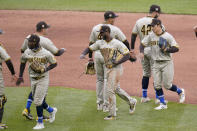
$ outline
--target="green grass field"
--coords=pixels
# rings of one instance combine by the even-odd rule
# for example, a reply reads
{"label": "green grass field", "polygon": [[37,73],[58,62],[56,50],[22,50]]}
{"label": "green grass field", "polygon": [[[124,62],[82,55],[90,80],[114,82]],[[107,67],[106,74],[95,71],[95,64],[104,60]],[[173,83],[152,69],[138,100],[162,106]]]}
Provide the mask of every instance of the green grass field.
{"label": "green grass field", "polygon": [[162,10],[165,13],[178,14],[197,14],[197,0],[0,0],[0,9],[15,9],[19,10],[21,9],[25,9],[38,10],[36,9],[43,10],[70,10],[91,11],[102,11],[111,10],[121,12],[148,12],[149,8],[151,4],[158,4],[161,6]]}
{"label": "green grass field", "polygon": [[[197,107],[196,105],[184,104],[180,104],[172,102],[169,102],[167,110],[159,111],[152,110],[156,105],[151,101],[150,103],[142,104],[138,102],[136,107],[136,111],[133,115],[129,115],[129,109],[127,104],[123,101],[118,98],[117,101],[118,112],[118,116],[117,120],[113,121],[104,121],[103,119],[108,113],[98,112],[96,109],[96,103],[95,91],[91,91],[59,87],[50,87],[49,92],[47,98],[47,102],[52,106],[56,106],[58,109],[55,122],[51,124],[46,122],[43,130],[50,131],[109,131],[159,131],[157,130],[164,131],[193,131],[197,130],[197,124],[196,126],[197,116],[197,112],[196,114]],[[5,108],[5,112],[3,122],[7,123],[9,127],[6,131],[27,131],[32,130],[32,128],[36,123],[35,119],[34,121],[26,120],[21,114],[22,110],[24,109],[28,93],[29,93],[30,89],[29,87],[25,88],[6,88],[6,92],[8,99]],[[33,104],[32,108],[32,115],[36,116],[35,106]],[[45,113],[47,116],[48,114],[46,111]]]}

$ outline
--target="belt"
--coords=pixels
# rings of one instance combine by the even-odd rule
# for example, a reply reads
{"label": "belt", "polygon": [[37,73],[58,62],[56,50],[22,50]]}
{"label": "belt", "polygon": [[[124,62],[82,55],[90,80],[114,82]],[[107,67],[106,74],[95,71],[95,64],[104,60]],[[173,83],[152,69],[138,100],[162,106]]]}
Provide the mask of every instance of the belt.
{"label": "belt", "polygon": [[32,77],[32,79],[37,80],[38,80],[45,77],[46,76],[40,76],[38,77]]}

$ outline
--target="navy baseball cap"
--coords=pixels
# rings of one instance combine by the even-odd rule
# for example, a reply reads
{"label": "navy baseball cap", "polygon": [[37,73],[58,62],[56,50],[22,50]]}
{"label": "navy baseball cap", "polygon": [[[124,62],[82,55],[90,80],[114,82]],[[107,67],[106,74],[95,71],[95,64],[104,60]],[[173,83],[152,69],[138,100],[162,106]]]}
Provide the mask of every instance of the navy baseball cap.
{"label": "navy baseball cap", "polygon": [[152,18],[152,23],[150,24],[151,26],[160,25],[162,24],[161,20],[154,18],[153,20]]}
{"label": "navy baseball cap", "polygon": [[118,17],[118,15],[117,15],[112,11],[107,11],[104,13],[104,17],[105,19],[114,18]]}
{"label": "navy baseball cap", "polygon": [[98,32],[104,33],[105,32],[110,32],[111,30],[109,26],[105,25],[101,26],[101,28]]}
{"label": "navy baseball cap", "polygon": [[152,13],[152,12],[156,12],[161,13],[161,9],[160,6],[156,5],[151,5],[149,12]]}
{"label": "navy baseball cap", "polygon": [[3,30],[1,28],[0,30],[0,34],[3,34]]}
{"label": "navy baseball cap", "polygon": [[49,25],[45,22],[43,21],[41,21],[37,23],[36,28],[37,30],[46,29],[50,27],[50,25]]}

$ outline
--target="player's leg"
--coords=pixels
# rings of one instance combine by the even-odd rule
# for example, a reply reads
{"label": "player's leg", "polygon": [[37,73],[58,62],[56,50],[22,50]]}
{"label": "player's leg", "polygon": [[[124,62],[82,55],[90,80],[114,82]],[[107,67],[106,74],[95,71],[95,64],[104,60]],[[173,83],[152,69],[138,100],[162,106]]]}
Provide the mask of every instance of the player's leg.
{"label": "player's leg", "polygon": [[162,88],[162,79],[163,81],[162,74],[160,66],[161,68],[161,62],[155,62],[153,66],[153,70],[151,71],[153,71],[154,87],[158,96],[159,100],[160,100],[160,104],[159,106],[154,109],[156,110],[167,109],[167,105],[165,101],[164,94]]}
{"label": "player's leg", "polygon": [[30,113],[30,109],[33,99],[32,92],[30,92],[27,100],[26,107],[23,111],[22,114],[24,116],[28,119],[31,120],[33,120],[33,117]]}
{"label": "player's leg", "polygon": [[185,101],[185,94],[184,89],[178,88],[178,86],[174,84],[172,84],[174,76],[174,68],[173,61],[168,61],[168,62],[164,69],[163,70],[163,76],[164,86],[165,88],[177,93],[180,97],[180,98],[179,102],[182,103]]}
{"label": "player's leg", "polygon": [[151,67],[149,57],[146,55],[144,55],[144,59],[141,60],[141,62],[143,70],[142,86],[142,95],[141,102],[144,103],[150,101],[150,99],[151,98],[147,97],[147,91],[149,83],[149,78],[151,74]]}
{"label": "player's leg", "polygon": [[103,98],[104,78],[104,71],[103,67],[104,61],[102,55],[101,56],[100,52],[95,52],[94,63],[95,61],[96,76],[97,77],[96,84],[96,88],[97,104],[97,110],[101,110],[103,109],[103,105],[104,101]]}

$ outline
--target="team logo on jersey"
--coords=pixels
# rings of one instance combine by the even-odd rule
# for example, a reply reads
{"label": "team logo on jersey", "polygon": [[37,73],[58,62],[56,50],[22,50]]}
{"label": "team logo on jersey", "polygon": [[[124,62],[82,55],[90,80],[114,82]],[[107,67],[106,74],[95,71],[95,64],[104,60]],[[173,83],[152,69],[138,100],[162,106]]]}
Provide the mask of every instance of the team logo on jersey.
{"label": "team logo on jersey", "polygon": [[46,64],[47,63],[47,59],[45,57],[41,58],[37,57],[31,57],[33,58],[29,58],[28,60],[31,64],[33,61],[37,61],[41,63]]}

